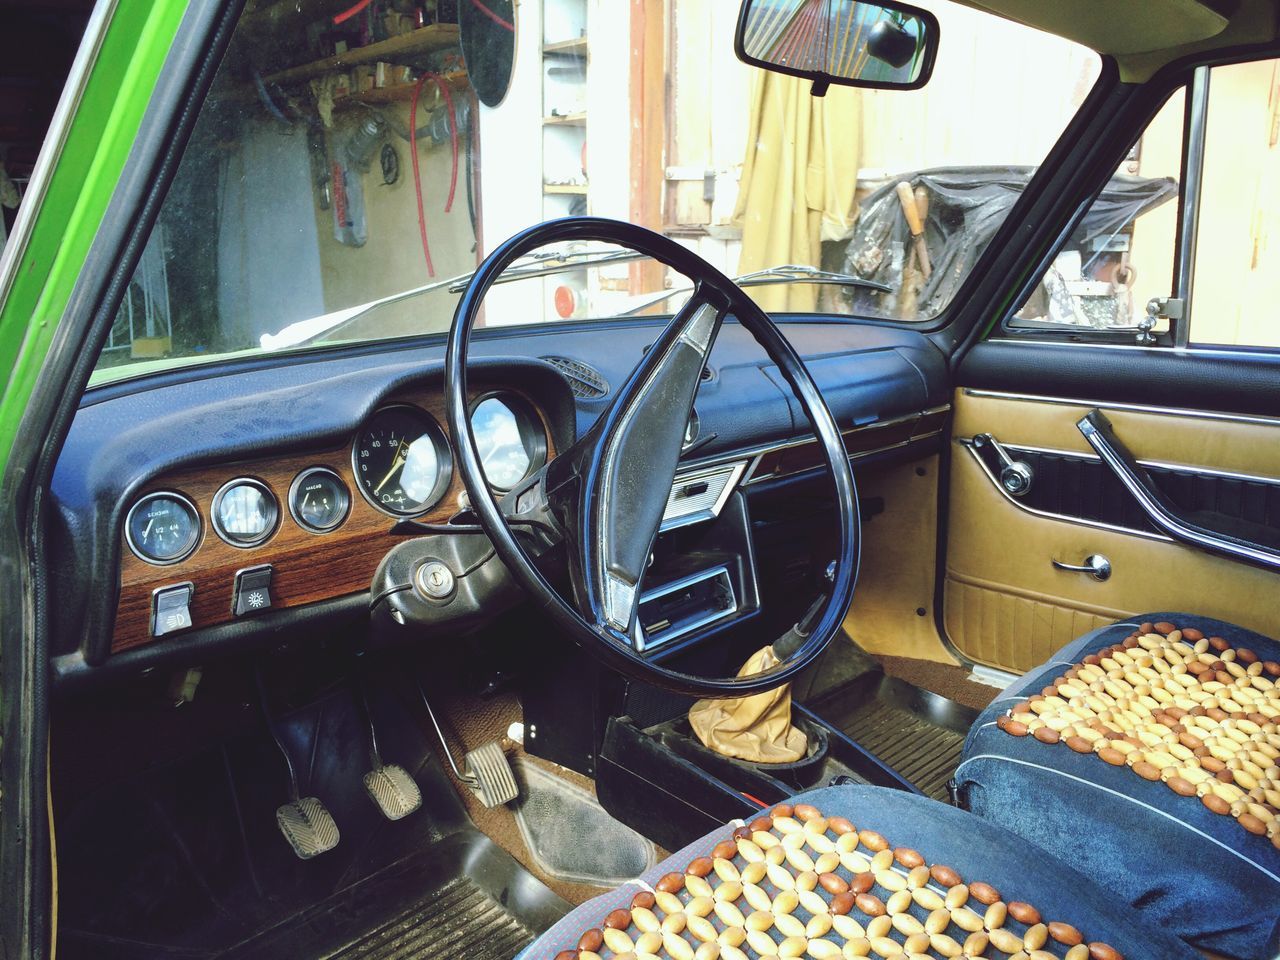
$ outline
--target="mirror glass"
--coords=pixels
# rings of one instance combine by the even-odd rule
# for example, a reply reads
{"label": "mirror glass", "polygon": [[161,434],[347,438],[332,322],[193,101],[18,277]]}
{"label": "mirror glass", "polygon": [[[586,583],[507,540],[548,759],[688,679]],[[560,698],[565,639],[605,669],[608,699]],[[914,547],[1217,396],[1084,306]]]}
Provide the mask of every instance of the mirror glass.
{"label": "mirror glass", "polygon": [[937,19],[925,11],[902,5],[855,2],[851,0],[744,0],[739,21],[737,43],[740,59],[767,69],[813,78],[816,82],[869,87],[908,88],[922,86],[931,71],[938,37]]}

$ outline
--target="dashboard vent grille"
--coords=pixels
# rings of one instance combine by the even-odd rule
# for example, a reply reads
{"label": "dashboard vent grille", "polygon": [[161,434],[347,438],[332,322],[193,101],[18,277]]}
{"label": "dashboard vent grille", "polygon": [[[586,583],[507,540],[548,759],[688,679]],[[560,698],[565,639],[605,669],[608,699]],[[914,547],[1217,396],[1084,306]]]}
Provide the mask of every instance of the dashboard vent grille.
{"label": "dashboard vent grille", "polygon": [[556,367],[567,377],[574,396],[581,399],[597,399],[608,394],[609,390],[608,383],[599,372],[587,364],[561,356],[543,356],[542,359]]}

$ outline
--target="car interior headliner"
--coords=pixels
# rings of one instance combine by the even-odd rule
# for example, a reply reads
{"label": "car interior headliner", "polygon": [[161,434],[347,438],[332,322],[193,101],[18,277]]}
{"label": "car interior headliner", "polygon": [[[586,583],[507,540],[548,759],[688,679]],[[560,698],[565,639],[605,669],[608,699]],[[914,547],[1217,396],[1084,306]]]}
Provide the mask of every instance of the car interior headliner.
{"label": "car interior headliner", "polygon": [[1277,38],[1277,4],[1270,0],[1077,0],[960,0],[960,2],[1073,40],[1116,58],[1123,81],[1142,82],[1171,61],[1237,47],[1270,43]]}

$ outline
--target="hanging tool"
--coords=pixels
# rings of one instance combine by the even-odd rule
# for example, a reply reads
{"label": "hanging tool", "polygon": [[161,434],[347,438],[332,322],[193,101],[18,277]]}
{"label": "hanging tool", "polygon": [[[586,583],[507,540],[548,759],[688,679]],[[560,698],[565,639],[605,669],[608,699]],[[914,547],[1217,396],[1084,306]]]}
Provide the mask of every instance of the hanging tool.
{"label": "hanging tool", "polygon": [[[932,270],[925,240],[925,221],[920,212],[917,202],[917,194],[913,192],[911,185],[907,180],[897,183],[896,190],[913,242],[913,250],[922,277],[926,280],[930,277]],[[927,191],[926,193],[926,215],[927,213]]]}

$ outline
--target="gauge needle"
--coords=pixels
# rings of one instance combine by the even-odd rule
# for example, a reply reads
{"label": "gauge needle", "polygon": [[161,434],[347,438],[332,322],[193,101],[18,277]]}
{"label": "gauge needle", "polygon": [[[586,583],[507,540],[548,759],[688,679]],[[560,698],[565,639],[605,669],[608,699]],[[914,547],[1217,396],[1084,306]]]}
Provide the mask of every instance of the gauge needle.
{"label": "gauge needle", "polygon": [[389,471],[374,489],[374,494],[378,495],[386,484],[403,465],[407,458],[409,446],[408,444],[402,444],[399,448]]}
{"label": "gauge needle", "polygon": [[149,537],[151,529],[155,522],[155,517],[151,517],[146,525],[142,534],[142,540],[145,542]]}

